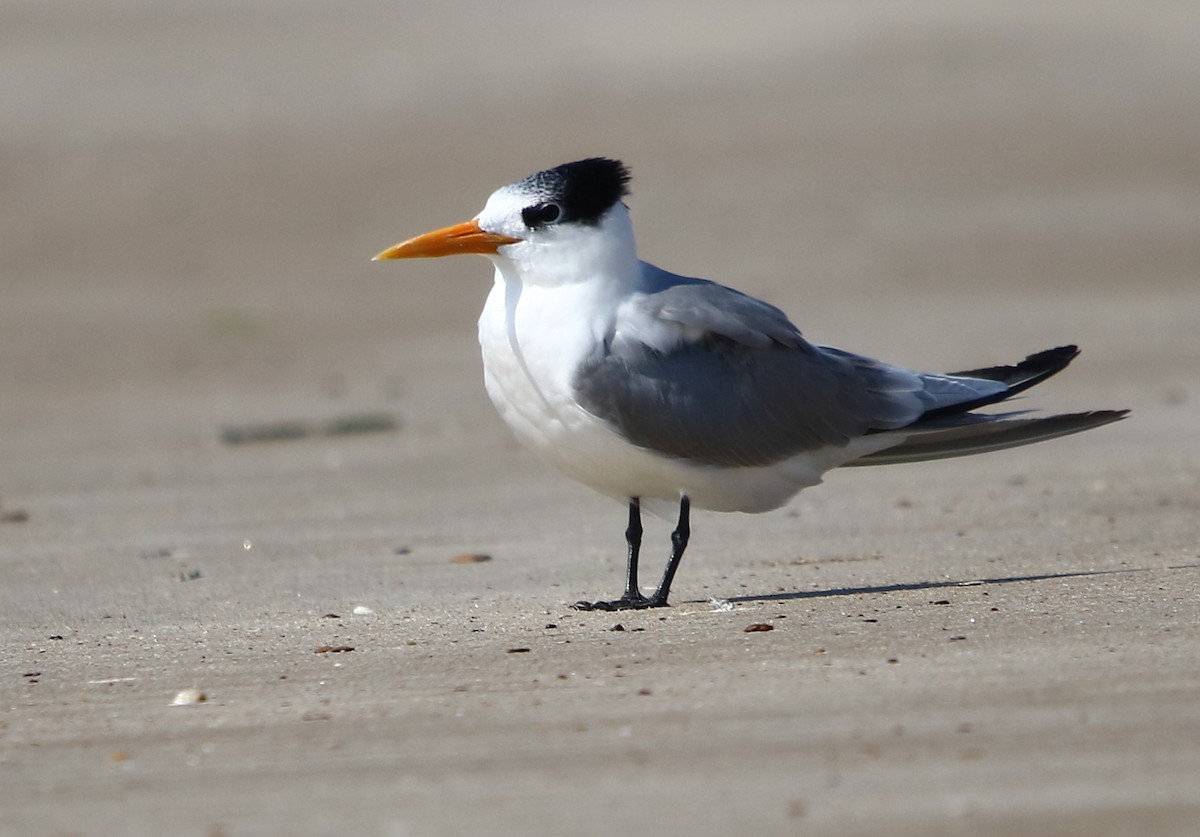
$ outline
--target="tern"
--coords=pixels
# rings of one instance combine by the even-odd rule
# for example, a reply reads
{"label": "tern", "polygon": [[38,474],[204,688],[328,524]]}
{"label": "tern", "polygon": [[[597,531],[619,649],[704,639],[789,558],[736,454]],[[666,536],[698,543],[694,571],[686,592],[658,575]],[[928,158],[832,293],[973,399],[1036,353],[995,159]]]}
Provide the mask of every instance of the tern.
{"label": "tern", "polygon": [[[1032,354],[1019,363],[944,374],[917,371],[808,341],[779,308],[713,281],[679,276],[639,260],[627,205],[629,171],[620,161],[596,157],[549,168],[495,191],[474,219],[413,237],[378,254],[376,260],[480,254],[492,260],[495,279],[478,324],[486,389],[495,407],[519,440],[571,477],[628,505],[626,589],[618,600],[576,603],[577,609],[618,610],[667,606],[670,588],[690,537],[690,508],[758,513],[778,508],[833,467],[923,461],[1003,449],[1077,433],[1122,419],[1126,409],[1030,417],[1027,412],[981,413],[976,410],[1015,396],[1064,369],[1079,352],[1071,345]],[[654,594],[643,596],[638,579],[642,504],[651,500],[679,504],[668,565]]]}

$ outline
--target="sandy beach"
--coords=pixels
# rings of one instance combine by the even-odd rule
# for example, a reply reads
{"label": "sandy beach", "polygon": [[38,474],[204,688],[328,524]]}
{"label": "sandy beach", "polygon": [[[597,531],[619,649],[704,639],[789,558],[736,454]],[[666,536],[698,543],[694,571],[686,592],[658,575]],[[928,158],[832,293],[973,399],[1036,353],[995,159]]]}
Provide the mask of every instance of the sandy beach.
{"label": "sandy beach", "polygon": [[[459,5],[15,0],[0,7],[0,625],[0,835],[450,835],[469,834],[1190,835],[1200,820],[1200,125],[1200,17],[1191,3],[668,3]],[[516,444],[485,397],[474,329],[492,274],[484,259],[377,264],[369,257],[404,237],[473,216],[493,189],[544,167],[591,155],[619,157],[633,169],[631,207],[642,257],[676,272],[715,278],[783,307],[809,339],[923,369],[962,369],[1015,361],[1042,348],[1077,342],[1083,355],[1019,406],[1058,411],[1132,407],[1130,420],[1065,440],[956,461],[836,472],[777,512],[757,516],[698,513],[670,609],[618,614],[572,612],[570,602],[619,594],[624,572],[624,508],[554,472]],[[647,519],[646,574],[666,559],[671,521]]]}

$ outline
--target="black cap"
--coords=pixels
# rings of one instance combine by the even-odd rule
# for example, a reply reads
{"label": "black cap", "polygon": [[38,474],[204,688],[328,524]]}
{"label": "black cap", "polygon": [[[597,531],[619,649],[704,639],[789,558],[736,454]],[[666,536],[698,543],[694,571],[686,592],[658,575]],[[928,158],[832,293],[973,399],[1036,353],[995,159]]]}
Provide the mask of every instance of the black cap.
{"label": "black cap", "polygon": [[605,158],[595,157],[564,164],[536,173],[515,184],[517,188],[530,193],[543,202],[556,204],[562,213],[554,221],[596,224],[607,211],[628,194],[629,171],[621,161]]}

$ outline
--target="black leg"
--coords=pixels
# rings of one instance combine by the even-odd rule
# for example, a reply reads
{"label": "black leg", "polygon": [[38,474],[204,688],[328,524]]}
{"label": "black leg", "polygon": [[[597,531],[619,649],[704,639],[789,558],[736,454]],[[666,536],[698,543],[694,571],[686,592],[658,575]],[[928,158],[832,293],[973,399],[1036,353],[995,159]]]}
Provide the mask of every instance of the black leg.
{"label": "black leg", "polygon": [[670,587],[687,546],[690,535],[690,499],[685,495],[681,495],[680,510],[677,526],[671,536],[672,552],[658,589],[649,599],[650,605],[654,607],[667,606]]}
{"label": "black leg", "polygon": [[626,533],[628,552],[626,592],[621,598],[613,601],[579,602],[571,607],[578,610],[599,610],[610,611],[667,606],[670,587],[687,545],[690,534],[690,499],[684,494],[680,501],[680,511],[677,526],[671,536],[672,552],[658,590],[649,598],[642,595],[638,583],[638,572],[639,554],[643,532],[640,513],[640,499],[632,498],[629,505],[629,521]]}
{"label": "black leg", "polygon": [[641,594],[638,579],[639,555],[643,532],[640,509],[640,498],[630,498],[628,510],[628,524],[625,532],[628,550],[627,557],[627,577],[625,594],[619,599],[610,601],[579,601],[571,607],[577,610],[598,610],[609,611],[646,608],[649,600]]}
{"label": "black leg", "polygon": [[638,572],[639,554],[643,533],[641,518],[639,498],[631,498],[628,509],[629,514],[627,528],[625,534],[628,548],[627,561],[627,581],[624,599],[633,599],[641,596],[638,580]]}

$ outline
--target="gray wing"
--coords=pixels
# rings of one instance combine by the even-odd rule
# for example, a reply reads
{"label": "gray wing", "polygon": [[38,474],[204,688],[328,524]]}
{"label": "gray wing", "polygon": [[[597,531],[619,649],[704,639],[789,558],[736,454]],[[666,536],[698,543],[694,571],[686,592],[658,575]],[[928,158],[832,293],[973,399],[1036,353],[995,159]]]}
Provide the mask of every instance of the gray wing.
{"label": "gray wing", "polygon": [[640,313],[650,317],[704,330],[751,348],[765,349],[775,345],[794,347],[807,345],[800,332],[781,310],[751,296],[710,281],[677,276],[645,264],[648,289],[639,299]]}
{"label": "gray wing", "polygon": [[663,351],[641,340],[613,334],[576,370],[575,395],[588,411],[606,421],[634,444],[677,458],[721,466],[764,466],[825,446],[841,446],[869,432],[906,427],[931,408],[970,400],[1006,389],[998,382],[917,373],[854,354],[809,344],[781,311],[763,302],[715,283],[678,277],[655,270],[652,284],[634,303],[637,317],[685,327],[691,338]]}

